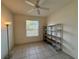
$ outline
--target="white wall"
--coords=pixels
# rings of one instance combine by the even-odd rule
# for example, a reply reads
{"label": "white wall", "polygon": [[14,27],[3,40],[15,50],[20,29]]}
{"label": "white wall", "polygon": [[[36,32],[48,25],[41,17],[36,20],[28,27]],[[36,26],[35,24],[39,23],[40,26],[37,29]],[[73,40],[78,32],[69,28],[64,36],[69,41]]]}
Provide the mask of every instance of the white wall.
{"label": "white wall", "polygon": [[[42,39],[42,34],[43,36],[42,28],[43,30],[42,26],[46,25],[46,19],[44,17],[40,17],[28,16],[23,15],[15,14],[14,19],[14,31],[15,35],[14,33],[15,37],[15,44],[22,44],[32,42],[41,41]],[[38,20],[40,25],[39,34],[39,36],[35,37],[27,37],[26,34],[26,20]]]}
{"label": "white wall", "polygon": [[77,37],[78,33],[77,35],[78,31],[77,28],[78,30],[77,25],[78,24],[77,21],[78,23],[77,16],[77,1],[75,0],[68,5],[54,13],[53,13],[49,16],[47,20],[48,20],[48,25],[62,23],[64,27],[63,31],[64,29],[64,34],[63,32],[64,37],[62,38],[64,38],[63,43],[63,51],[64,51],[75,58],[76,59],[77,59],[77,55],[78,51],[77,48],[78,50],[78,38]]}
{"label": "white wall", "polygon": [[12,17],[11,12],[9,12],[9,11],[2,3],[1,6],[1,59],[5,59],[4,58],[7,54],[7,32],[5,24],[6,21],[10,21],[11,23],[11,25],[9,27],[9,37],[10,49],[12,49],[14,43],[13,42],[13,27],[12,22],[13,18]]}

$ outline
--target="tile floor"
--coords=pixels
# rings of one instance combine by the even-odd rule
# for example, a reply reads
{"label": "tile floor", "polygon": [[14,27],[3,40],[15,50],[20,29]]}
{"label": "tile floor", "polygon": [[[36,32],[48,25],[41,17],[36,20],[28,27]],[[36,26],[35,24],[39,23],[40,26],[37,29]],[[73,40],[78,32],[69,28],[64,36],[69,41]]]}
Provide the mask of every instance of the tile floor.
{"label": "tile floor", "polygon": [[66,54],[67,53],[61,52],[57,52],[53,49],[55,48],[53,48],[49,45],[43,42],[39,42],[35,43],[25,45],[17,46],[16,46],[13,51],[13,53],[11,59],[73,59],[73,58]]}

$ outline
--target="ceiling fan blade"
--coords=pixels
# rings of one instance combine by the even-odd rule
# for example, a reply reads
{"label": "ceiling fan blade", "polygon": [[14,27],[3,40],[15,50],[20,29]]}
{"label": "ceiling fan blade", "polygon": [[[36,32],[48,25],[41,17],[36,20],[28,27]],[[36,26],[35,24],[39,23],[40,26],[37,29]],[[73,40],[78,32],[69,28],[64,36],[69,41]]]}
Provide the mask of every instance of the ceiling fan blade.
{"label": "ceiling fan blade", "polygon": [[24,2],[26,3],[34,7],[36,7],[34,6],[36,5],[31,2],[27,0]]}
{"label": "ceiling fan blade", "polygon": [[41,9],[37,8],[37,12],[40,16],[40,10]]}
{"label": "ceiling fan blade", "polygon": [[40,9],[49,10],[49,8],[41,7],[39,7]]}

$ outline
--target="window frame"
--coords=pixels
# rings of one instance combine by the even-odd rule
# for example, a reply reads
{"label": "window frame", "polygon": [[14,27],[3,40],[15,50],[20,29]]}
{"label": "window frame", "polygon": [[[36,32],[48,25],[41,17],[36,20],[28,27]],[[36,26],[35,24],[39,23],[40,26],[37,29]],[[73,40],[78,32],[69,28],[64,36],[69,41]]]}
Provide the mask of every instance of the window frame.
{"label": "window frame", "polygon": [[[40,33],[39,34],[40,22],[39,20],[26,20],[26,37],[38,37]],[[37,29],[38,33],[37,36],[29,36],[27,33],[27,21],[38,21],[38,31]]]}

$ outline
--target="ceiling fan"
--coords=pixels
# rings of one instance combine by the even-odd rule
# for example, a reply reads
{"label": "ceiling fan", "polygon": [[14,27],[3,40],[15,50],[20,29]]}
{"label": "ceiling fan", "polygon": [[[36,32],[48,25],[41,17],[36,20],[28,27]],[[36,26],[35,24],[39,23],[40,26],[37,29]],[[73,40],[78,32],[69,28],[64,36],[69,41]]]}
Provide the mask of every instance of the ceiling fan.
{"label": "ceiling fan", "polygon": [[24,2],[28,4],[33,7],[35,7],[27,12],[29,12],[34,11],[32,10],[36,9],[38,14],[40,14],[40,9],[49,10],[49,8],[47,8],[39,6],[39,4],[40,0],[37,0],[36,3],[37,4],[34,4],[31,2],[27,0]]}

